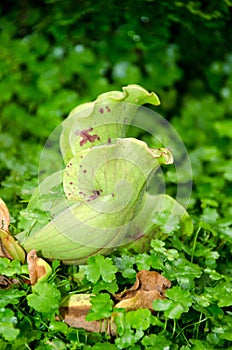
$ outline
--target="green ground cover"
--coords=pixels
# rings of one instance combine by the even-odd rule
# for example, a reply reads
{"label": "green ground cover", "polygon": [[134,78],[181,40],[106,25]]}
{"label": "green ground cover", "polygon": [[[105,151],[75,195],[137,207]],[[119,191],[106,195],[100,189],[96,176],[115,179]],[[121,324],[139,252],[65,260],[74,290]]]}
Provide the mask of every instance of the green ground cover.
{"label": "green ground cover", "polygon": [[[32,194],[38,183],[38,169],[41,153],[48,136],[76,105],[93,100],[101,93],[113,90],[121,90],[123,85],[138,84],[150,91],[155,91],[161,99],[161,106],[154,109],[171,123],[185,144],[192,165],[193,177],[192,195],[188,208],[188,212],[194,225],[193,233],[186,235],[189,225],[175,227],[171,232],[167,230],[165,214],[143,245],[134,245],[116,249],[107,257],[91,257],[87,265],[75,266],[62,265],[58,260],[52,263],[53,273],[47,281],[32,288],[25,282],[28,278],[27,265],[15,260],[0,258],[0,275],[20,281],[9,288],[0,290],[0,349],[94,349],[128,349],[189,350],[232,349],[232,260],[232,171],[232,97],[231,4],[230,0],[205,2],[197,1],[126,1],[122,4],[112,1],[107,7],[104,1],[59,1],[45,0],[36,2],[3,1],[1,5],[0,39],[0,197],[7,203],[11,216],[10,232],[18,235],[24,228],[23,213]],[[156,270],[171,281],[173,287],[167,291],[167,299],[154,301],[155,314],[147,309],[126,312],[121,310],[115,320],[118,330],[117,337],[76,329],[56,320],[61,300],[65,295],[75,293],[96,293],[89,319],[94,320],[103,319],[110,316],[113,310],[109,295],[131,287],[135,281],[136,273],[141,270]],[[176,179],[173,170],[166,169],[165,182],[168,194],[175,195]],[[136,133],[137,137],[145,140],[152,145],[152,140],[147,135]]]}

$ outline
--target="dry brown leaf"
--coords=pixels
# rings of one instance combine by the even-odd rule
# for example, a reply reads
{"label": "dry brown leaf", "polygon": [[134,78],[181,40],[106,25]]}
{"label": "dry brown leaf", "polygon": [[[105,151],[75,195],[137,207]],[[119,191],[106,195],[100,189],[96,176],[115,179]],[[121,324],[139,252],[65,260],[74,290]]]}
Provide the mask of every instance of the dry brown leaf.
{"label": "dry brown leaf", "polygon": [[[119,308],[125,308],[127,311],[131,310],[135,310],[139,308],[147,308],[153,311],[152,302],[157,299],[165,299],[165,290],[171,287],[171,282],[160,274],[154,271],[150,271],[142,270],[136,274],[136,282],[131,288],[113,296],[116,301],[115,309]],[[62,302],[60,309],[60,315],[62,320],[70,326],[77,328],[82,328],[91,332],[106,332],[112,335],[116,335],[116,327],[113,321],[113,316],[112,319],[108,319],[101,322],[99,321],[94,321],[88,322],[85,318],[91,306],[90,297],[91,299],[92,294],[76,294],[70,296]],[[117,315],[116,309],[113,315]]]}
{"label": "dry brown leaf", "polygon": [[93,332],[104,332],[111,333],[110,328],[110,320],[98,321],[91,321],[91,322],[84,320],[91,306],[90,299],[93,294],[75,294],[77,295],[72,295],[67,299],[62,302],[60,309],[60,313],[61,317],[65,323],[72,327],[78,328],[82,328],[88,331]]}
{"label": "dry brown leaf", "polygon": [[6,289],[10,287],[13,284],[18,284],[21,282],[17,279],[15,278],[9,278],[5,276],[1,275],[0,276],[0,290],[2,289]]}
{"label": "dry brown leaf", "polygon": [[52,268],[50,266],[46,261],[41,258],[40,259],[37,255],[36,250],[33,250],[28,253],[27,257],[28,267],[31,284],[32,286],[36,284],[39,281],[44,281],[50,276],[52,272]]}
{"label": "dry brown leaf", "polygon": [[115,306],[115,308],[125,308],[128,310],[135,310],[139,308],[147,308],[153,311],[152,302],[157,299],[165,299],[165,290],[171,287],[171,282],[167,279],[155,271],[150,271],[142,270],[137,273],[136,277],[136,281],[134,285],[130,289],[126,290],[119,294],[114,295],[115,300],[119,302]]}
{"label": "dry brown leaf", "polygon": [[0,276],[0,289],[3,289],[8,288],[11,283],[10,279],[5,276],[1,275]]}
{"label": "dry brown leaf", "polygon": [[4,201],[0,198],[0,229],[4,230],[4,231],[8,232],[8,228],[10,223],[10,215],[7,207]]}

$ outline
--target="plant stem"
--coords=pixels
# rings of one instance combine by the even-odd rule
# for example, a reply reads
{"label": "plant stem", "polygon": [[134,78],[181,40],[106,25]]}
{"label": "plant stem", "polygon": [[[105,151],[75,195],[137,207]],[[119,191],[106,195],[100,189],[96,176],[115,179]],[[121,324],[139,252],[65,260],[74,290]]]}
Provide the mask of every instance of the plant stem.
{"label": "plant stem", "polygon": [[192,253],[191,258],[191,262],[193,262],[194,253],[195,253],[197,239],[200,231],[201,229],[201,228],[200,226],[196,232],[193,243]]}

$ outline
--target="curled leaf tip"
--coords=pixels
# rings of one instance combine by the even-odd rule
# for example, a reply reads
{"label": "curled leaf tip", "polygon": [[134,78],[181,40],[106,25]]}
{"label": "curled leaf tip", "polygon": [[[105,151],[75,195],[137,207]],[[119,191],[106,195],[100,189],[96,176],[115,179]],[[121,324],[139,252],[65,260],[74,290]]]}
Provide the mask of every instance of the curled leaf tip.
{"label": "curled leaf tip", "polygon": [[148,92],[147,90],[140,86],[135,84],[132,84],[125,87],[123,87],[123,90],[128,97],[128,102],[129,102],[142,105],[147,103],[153,105],[157,106],[160,105],[160,101],[158,96],[153,92]]}
{"label": "curled leaf tip", "polygon": [[[158,106],[160,103],[158,96],[153,92],[149,92],[140,86],[135,84],[131,84],[122,88],[122,91],[112,91],[104,93],[98,96],[96,100],[92,102],[83,104],[78,106],[71,111],[68,117],[64,122],[60,139],[60,148],[63,156],[66,163],[83,148],[83,149],[97,145],[107,143],[108,140],[125,137],[127,128],[134,116],[138,107],[147,104]],[[91,130],[90,137],[88,138],[82,138],[84,132]]]}

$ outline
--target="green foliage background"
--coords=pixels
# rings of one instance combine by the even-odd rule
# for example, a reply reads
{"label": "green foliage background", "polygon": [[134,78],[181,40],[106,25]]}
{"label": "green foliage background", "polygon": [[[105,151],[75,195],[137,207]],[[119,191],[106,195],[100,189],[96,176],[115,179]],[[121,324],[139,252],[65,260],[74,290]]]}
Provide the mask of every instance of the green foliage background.
{"label": "green foliage background", "polygon": [[[115,89],[131,83],[139,84],[148,90],[154,90],[161,99],[161,106],[156,110],[167,118],[178,132],[187,147],[193,167],[193,192],[189,210],[195,222],[197,233],[187,245],[180,241],[167,243],[185,252],[196,265],[208,270],[208,274],[193,291],[201,290],[211,278],[208,288],[217,288],[208,292],[216,295],[216,301],[207,312],[209,336],[204,335],[204,329],[199,329],[192,345],[194,349],[229,348],[232,339],[225,327],[220,334],[218,319],[221,311],[232,329],[232,316],[228,309],[222,311],[221,307],[229,305],[220,301],[220,284],[225,277],[231,292],[232,210],[232,89],[231,10],[232,4],[230,0],[215,1],[161,0],[114,1],[69,0],[11,1],[1,1],[0,10],[0,165],[0,195],[8,205],[12,216],[11,231],[20,232],[20,212],[24,207],[37,183],[37,171],[41,151],[48,135],[67,115],[73,107],[85,101],[93,100],[100,93]],[[196,313],[206,314],[203,298],[199,307],[192,312],[192,322],[196,322]],[[151,348],[148,338],[144,338],[141,348]],[[167,181],[171,186],[173,182],[172,172],[167,172]],[[170,346],[170,340],[164,341],[163,348]],[[183,350],[189,348],[180,342]],[[132,349],[141,349],[136,344]],[[123,335],[117,343],[123,342]]]}

